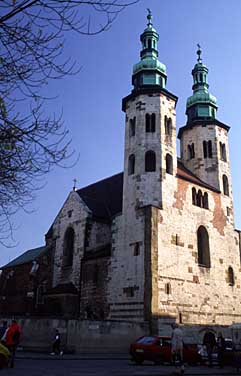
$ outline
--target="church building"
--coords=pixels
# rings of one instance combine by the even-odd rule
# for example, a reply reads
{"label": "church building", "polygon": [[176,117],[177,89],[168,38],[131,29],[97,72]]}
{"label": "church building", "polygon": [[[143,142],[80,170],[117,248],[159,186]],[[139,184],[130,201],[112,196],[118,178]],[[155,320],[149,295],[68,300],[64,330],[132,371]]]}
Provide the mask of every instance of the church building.
{"label": "church building", "polygon": [[[197,61],[192,71],[193,81],[192,87],[193,93],[187,100],[186,107],[187,122],[176,132],[176,112],[177,96],[167,90],[166,66],[158,59],[158,34],[152,23],[152,16],[150,12],[147,17],[147,26],[140,37],[141,43],[140,61],[133,67],[132,81],[133,89],[122,101],[122,109],[125,113],[124,171],[80,189],[73,188],[46,235],[45,249],[51,260],[51,278],[40,302],[46,306],[45,312],[51,311],[67,317],[77,317],[81,319],[116,320],[148,322],[151,333],[169,334],[170,324],[175,321],[190,329],[202,326],[226,326],[241,321],[241,234],[235,228],[228,138],[229,126],[217,119],[217,100],[209,91],[208,68],[202,61],[200,46],[197,52]],[[1,268],[9,273],[14,267],[14,262]],[[180,139],[180,157],[177,156],[176,138]]]}

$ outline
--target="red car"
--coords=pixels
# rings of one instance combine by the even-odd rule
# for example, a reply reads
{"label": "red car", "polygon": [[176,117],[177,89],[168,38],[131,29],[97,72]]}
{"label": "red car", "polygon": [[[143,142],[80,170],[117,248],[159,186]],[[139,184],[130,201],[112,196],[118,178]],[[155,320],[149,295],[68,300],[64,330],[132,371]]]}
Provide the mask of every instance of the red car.
{"label": "red car", "polygon": [[[138,339],[130,345],[130,354],[133,360],[138,364],[142,364],[145,360],[152,361],[156,364],[168,363],[172,363],[171,350],[171,338],[162,336],[143,336]],[[184,344],[183,352],[184,362],[193,365],[200,363],[201,359],[198,349],[196,345],[192,345]]]}

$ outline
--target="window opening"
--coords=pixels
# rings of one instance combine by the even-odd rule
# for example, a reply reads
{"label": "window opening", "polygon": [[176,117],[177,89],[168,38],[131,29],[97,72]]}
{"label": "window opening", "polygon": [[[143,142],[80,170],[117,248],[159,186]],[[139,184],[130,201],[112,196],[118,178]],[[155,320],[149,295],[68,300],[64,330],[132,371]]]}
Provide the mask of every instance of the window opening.
{"label": "window opening", "polygon": [[145,155],[145,171],[147,172],[151,172],[156,171],[156,157],[155,152],[151,151],[147,151]]}
{"label": "window opening", "polygon": [[203,141],[203,157],[206,158],[207,158],[207,142],[205,141]]}
{"label": "window opening", "polygon": [[212,142],[210,139],[208,142],[208,157],[211,158],[212,158]]}
{"label": "window opening", "polygon": [[138,256],[140,253],[140,245],[137,241],[137,243],[135,243],[134,248],[134,256]]}
{"label": "window opening", "polygon": [[206,191],[203,196],[203,208],[208,209],[209,208],[208,199],[208,195]]}
{"label": "window opening", "polygon": [[198,190],[197,199],[197,206],[202,207],[202,194],[201,190]]}
{"label": "window opening", "polygon": [[147,134],[149,132],[151,132],[151,123],[150,114],[146,114],[145,118],[146,126],[146,130]]}
{"label": "window opening", "polygon": [[233,268],[230,266],[228,269],[228,282],[230,286],[234,286],[235,283],[234,276]]}
{"label": "window opening", "polygon": [[154,133],[155,132],[156,122],[156,117],[154,113],[152,113],[151,118],[151,127],[150,131]]}
{"label": "window opening", "polygon": [[136,136],[135,135],[135,129],[136,121],[136,117],[132,118],[134,119],[130,119],[129,126],[130,127],[129,130],[130,137]]}
{"label": "window opening", "polygon": [[166,283],[165,286],[165,293],[168,295],[172,294],[171,293],[171,284],[170,283]]}
{"label": "window opening", "polygon": [[193,186],[192,191],[192,203],[193,205],[197,205],[197,197],[196,190]]}
{"label": "window opening", "polygon": [[166,173],[173,175],[173,159],[171,155],[169,154],[167,154],[166,157]]}
{"label": "window opening", "polygon": [[136,155],[132,154],[129,156],[128,167],[128,175],[131,175],[135,173],[135,156]]}
{"label": "window opening", "polygon": [[223,175],[223,191],[224,195],[230,196],[229,195],[229,186],[228,179],[226,175]]}
{"label": "window opening", "polygon": [[210,268],[210,258],[209,239],[208,232],[204,226],[200,226],[198,229],[197,234],[198,256],[198,263],[200,266],[204,266],[208,268]]}

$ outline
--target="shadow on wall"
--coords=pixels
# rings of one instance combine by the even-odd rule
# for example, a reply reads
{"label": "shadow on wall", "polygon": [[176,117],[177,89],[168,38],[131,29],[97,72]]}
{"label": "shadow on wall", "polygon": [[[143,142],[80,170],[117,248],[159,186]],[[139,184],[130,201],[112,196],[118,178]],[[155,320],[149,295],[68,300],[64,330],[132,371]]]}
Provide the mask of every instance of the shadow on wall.
{"label": "shadow on wall", "polygon": [[[108,352],[128,352],[130,343],[142,336],[151,334],[171,336],[171,324],[175,322],[175,318],[168,316],[157,316],[152,319],[151,325],[147,322],[137,323],[139,322],[108,320],[103,321],[91,320],[65,319],[58,318],[16,317],[22,329],[22,339],[21,344],[24,350],[45,352],[50,351],[56,328],[59,330],[61,337],[61,344],[64,351],[80,353],[93,351],[101,353]],[[201,344],[206,330],[211,330],[216,333],[221,332],[226,337],[232,338],[232,327],[215,325],[194,325],[180,324],[184,334],[184,339],[186,343],[192,343]],[[13,318],[2,317],[2,319],[9,320]]]}

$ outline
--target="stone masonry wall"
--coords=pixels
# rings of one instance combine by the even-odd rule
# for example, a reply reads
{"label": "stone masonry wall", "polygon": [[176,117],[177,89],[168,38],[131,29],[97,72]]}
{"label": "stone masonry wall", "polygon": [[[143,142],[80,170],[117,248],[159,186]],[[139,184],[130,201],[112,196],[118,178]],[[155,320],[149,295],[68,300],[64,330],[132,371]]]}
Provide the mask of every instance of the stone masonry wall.
{"label": "stone masonry wall", "polygon": [[[240,307],[241,295],[240,253],[238,235],[233,226],[233,221],[227,217],[225,197],[221,194],[198,187],[184,180],[178,179],[177,190],[174,195],[173,205],[166,205],[159,212],[158,235],[158,294],[160,326],[160,330],[169,330],[170,321],[176,320],[191,328],[195,325],[227,325],[241,321],[241,311]],[[197,229],[202,225],[207,229],[209,237],[211,268],[202,267],[198,265],[197,236]],[[192,205],[192,187],[206,191],[209,199],[209,210]],[[235,283],[233,287],[228,284],[228,269],[230,265],[234,269]]]}
{"label": "stone masonry wall", "polygon": [[[83,256],[85,241],[86,220],[89,214],[89,210],[75,191],[72,191],[69,195],[53,224],[53,237],[55,241],[54,268],[53,287],[60,283],[67,283],[72,282],[78,290],[79,289],[80,277],[80,263]],[[69,227],[73,227],[75,234],[73,263],[71,268],[63,270],[62,266],[64,245],[64,238],[66,231]]]}
{"label": "stone masonry wall", "polygon": [[[228,134],[226,130],[216,125],[206,125],[206,127],[204,122],[204,126],[200,125],[195,125],[193,128],[187,129],[183,132],[181,140],[181,156],[186,167],[202,180],[219,190],[223,191],[222,177],[224,173],[227,177],[229,182],[230,197],[232,197],[230,164],[229,159]],[[208,141],[212,141],[212,158],[204,158],[203,151],[203,141]],[[220,142],[225,144],[227,161],[223,161],[221,158],[220,146]],[[188,145],[190,145],[194,142],[195,154],[195,158],[190,159],[188,155]]]}

